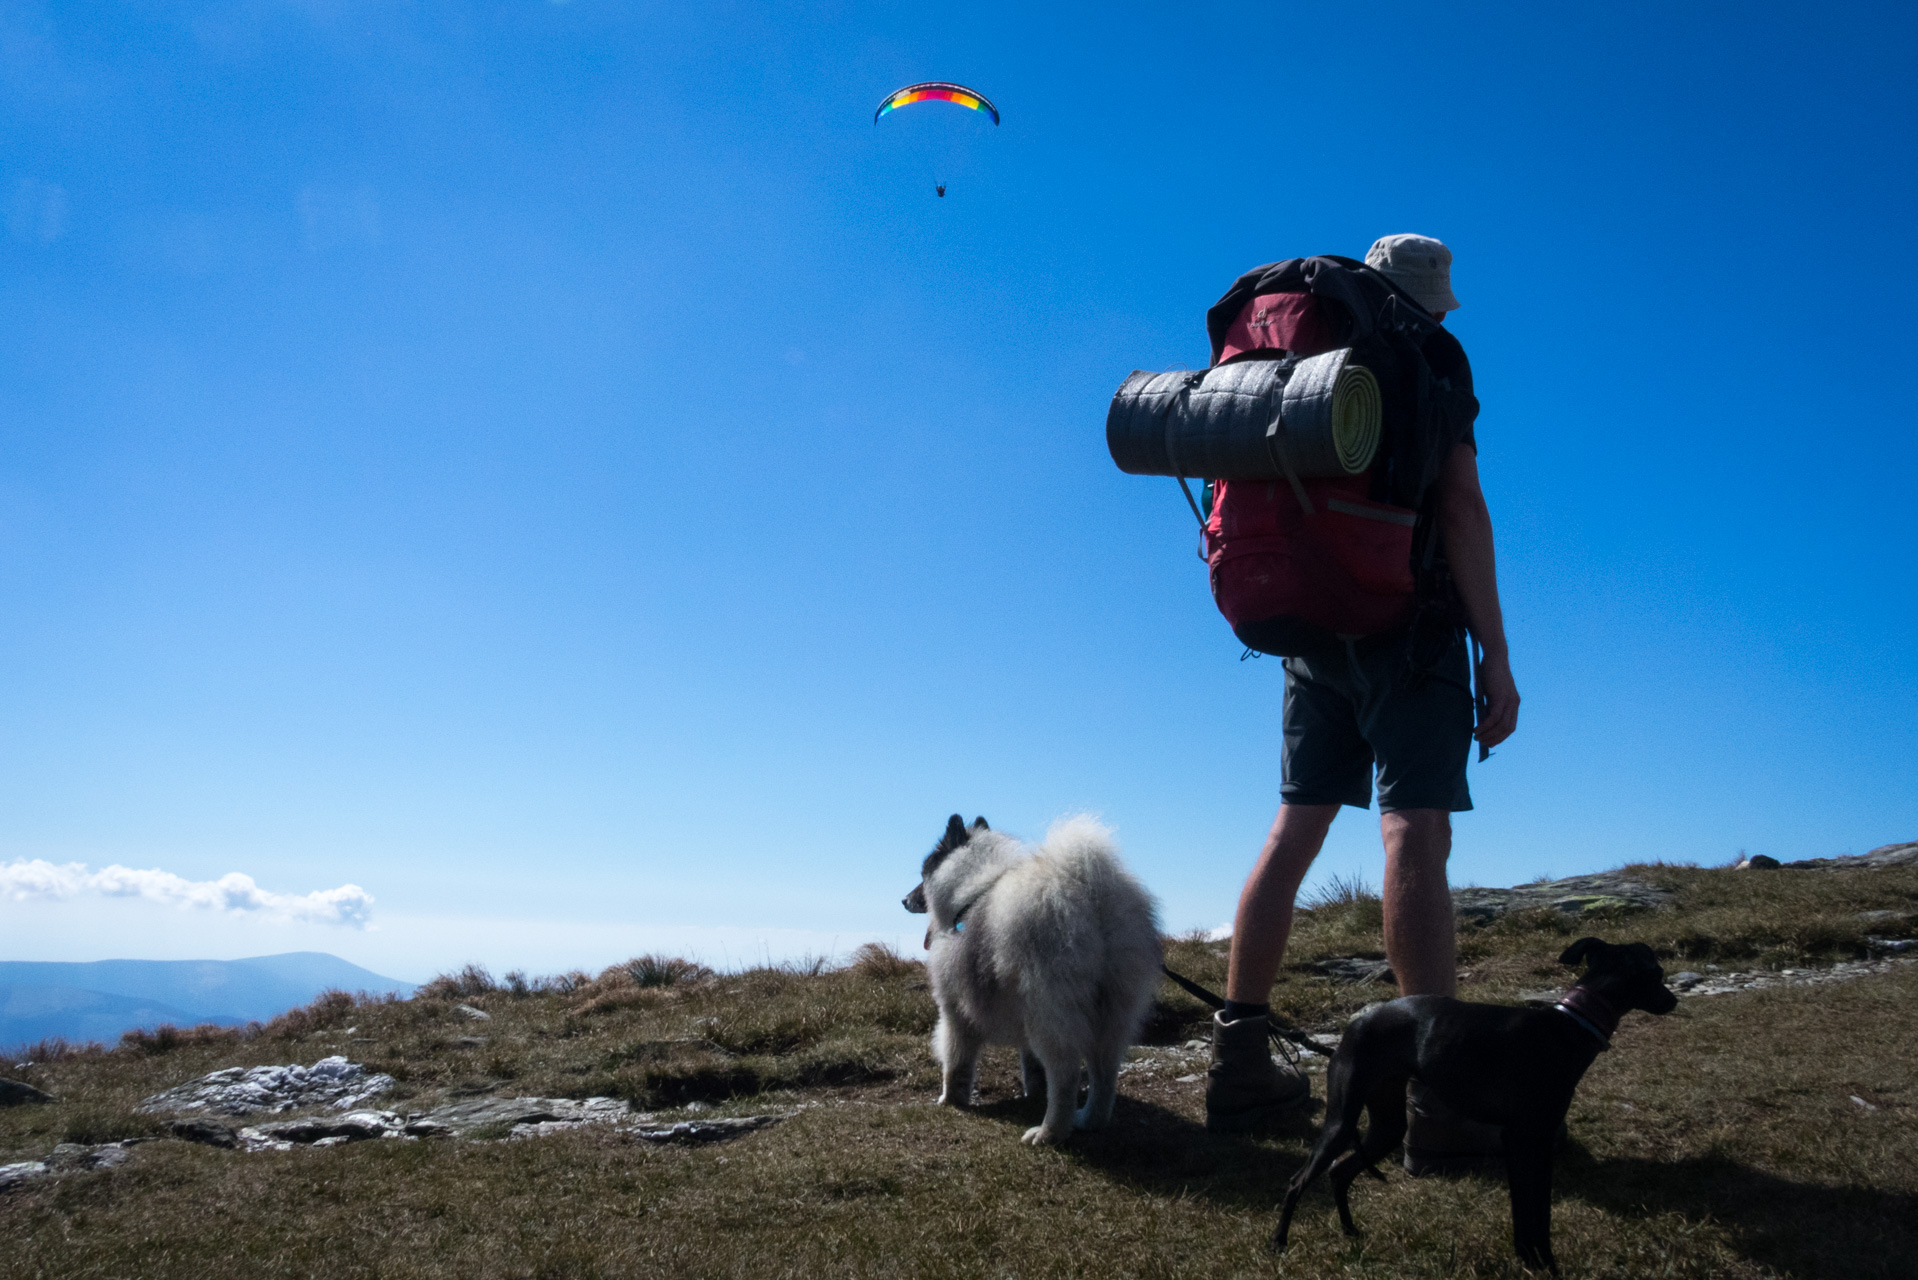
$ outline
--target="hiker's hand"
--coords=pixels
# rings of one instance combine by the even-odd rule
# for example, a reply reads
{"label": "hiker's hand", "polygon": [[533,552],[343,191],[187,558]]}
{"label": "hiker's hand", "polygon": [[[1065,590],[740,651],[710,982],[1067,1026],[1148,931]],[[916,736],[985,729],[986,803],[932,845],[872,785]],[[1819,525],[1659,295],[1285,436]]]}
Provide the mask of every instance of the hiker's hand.
{"label": "hiker's hand", "polygon": [[1486,701],[1473,737],[1487,750],[1503,742],[1515,731],[1520,699],[1507,657],[1502,654],[1496,656],[1487,652],[1478,667],[1478,684]]}

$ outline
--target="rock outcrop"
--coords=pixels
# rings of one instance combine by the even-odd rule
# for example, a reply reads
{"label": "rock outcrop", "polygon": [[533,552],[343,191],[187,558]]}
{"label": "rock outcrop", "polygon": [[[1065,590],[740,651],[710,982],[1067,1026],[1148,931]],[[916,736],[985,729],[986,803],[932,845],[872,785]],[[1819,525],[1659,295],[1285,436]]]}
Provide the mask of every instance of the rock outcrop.
{"label": "rock outcrop", "polygon": [[766,1115],[688,1120],[659,1126],[651,1113],[634,1114],[623,1100],[601,1096],[582,1100],[523,1097],[509,1099],[487,1098],[463,1100],[428,1111],[402,1115],[393,1111],[357,1110],[341,1115],[322,1114],[236,1127],[204,1116],[175,1120],[168,1126],[173,1137],[212,1146],[247,1151],[286,1151],[304,1147],[326,1147],[373,1139],[469,1138],[531,1139],[592,1125],[625,1125],[635,1139],[649,1143],[691,1145],[730,1140],[779,1121],[784,1116]]}
{"label": "rock outcrop", "polygon": [[139,1109],[151,1113],[195,1113],[236,1116],[263,1113],[282,1113],[322,1106],[348,1111],[394,1086],[392,1076],[368,1072],[365,1067],[337,1055],[321,1059],[310,1067],[296,1064],[223,1069],[144,1099]]}
{"label": "rock outcrop", "polygon": [[234,1145],[246,1151],[276,1150],[283,1151],[302,1146],[324,1147],[372,1139],[413,1139],[444,1134],[447,1130],[417,1117],[409,1118],[390,1111],[358,1110],[338,1116],[315,1116],[242,1127],[233,1133]]}
{"label": "rock outcrop", "polygon": [[1850,855],[1831,858],[1814,858],[1781,863],[1781,869],[1876,869],[1903,866],[1918,865],[1918,842],[1905,842],[1881,846],[1861,855]]}
{"label": "rock outcrop", "polygon": [[1485,924],[1511,911],[1544,908],[1575,916],[1593,912],[1653,909],[1667,905],[1675,898],[1671,892],[1617,872],[1572,877],[1501,889],[1469,887],[1451,891],[1457,915]]}
{"label": "rock outcrop", "polygon": [[607,1097],[594,1097],[583,1100],[524,1097],[508,1099],[488,1098],[472,1099],[442,1106],[422,1116],[422,1121],[456,1137],[484,1130],[519,1136],[522,1127],[547,1133],[587,1124],[617,1122],[632,1114],[625,1100]]}
{"label": "rock outcrop", "polygon": [[[1717,965],[1706,965],[1703,972],[1686,970],[1671,974],[1666,984],[1681,997],[1722,995],[1782,988],[1829,985],[1888,973],[1915,961],[1896,957],[1880,957],[1871,959],[1839,962],[1828,966],[1809,966],[1770,970],[1727,970]],[[1562,988],[1521,992],[1521,1002],[1542,1006],[1555,1002],[1562,993]]]}

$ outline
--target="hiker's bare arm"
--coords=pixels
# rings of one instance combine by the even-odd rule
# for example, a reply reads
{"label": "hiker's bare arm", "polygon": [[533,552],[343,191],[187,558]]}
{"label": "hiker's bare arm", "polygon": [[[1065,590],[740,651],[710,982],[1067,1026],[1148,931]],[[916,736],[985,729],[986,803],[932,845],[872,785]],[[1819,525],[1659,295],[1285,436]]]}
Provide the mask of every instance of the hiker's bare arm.
{"label": "hiker's bare arm", "polygon": [[1474,735],[1487,749],[1503,741],[1515,730],[1520,699],[1513,677],[1497,588],[1492,525],[1479,481],[1475,449],[1463,443],[1456,445],[1445,462],[1440,476],[1443,545],[1473,634],[1485,650],[1478,680],[1488,701]]}

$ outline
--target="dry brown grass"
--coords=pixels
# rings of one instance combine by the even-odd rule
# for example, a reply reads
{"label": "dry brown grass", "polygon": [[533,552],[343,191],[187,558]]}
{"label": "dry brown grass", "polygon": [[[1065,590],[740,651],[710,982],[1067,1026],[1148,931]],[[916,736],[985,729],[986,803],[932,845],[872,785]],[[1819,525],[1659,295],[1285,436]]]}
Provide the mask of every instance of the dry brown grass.
{"label": "dry brown grass", "polygon": [[[962,1114],[926,1105],[937,1087],[925,1044],[934,1014],[917,962],[873,953],[845,969],[696,973],[645,986],[629,967],[543,983],[450,977],[410,1002],[332,996],[264,1027],[102,1051],[49,1052],[19,1073],[60,1102],[0,1111],[0,1161],[44,1156],[54,1143],[152,1135],[157,1122],[132,1110],[142,1096],[218,1067],[346,1054],[401,1078],[400,1107],[467,1093],[620,1094],[652,1108],[698,1098],[732,1111],[799,1108],[785,1123],[723,1147],[655,1149],[597,1129],[533,1141],[378,1143],[250,1156],[162,1140],[137,1147],[125,1168],[37,1182],[0,1195],[0,1276],[222,1279],[265,1275],[414,1278],[946,1276],[1517,1276],[1503,1187],[1483,1179],[1362,1182],[1353,1195],[1363,1239],[1345,1240],[1322,1189],[1308,1196],[1281,1268],[1260,1251],[1281,1188],[1311,1139],[1310,1128],[1259,1142],[1206,1136],[1194,1056],[1166,1049],[1123,1077],[1116,1126],[1050,1152],[1017,1143],[1035,1108],[1016,1096],[1016,1062],[1007,1050],[988,1055],[979,1110]],[[1573,1145],[1559,1160],[1555,1245],[1569,1277],[1895,1277],[1918,1255],[1918,1072],[1911,1055],[1918,965],[1889,976],[1826,987],[1691,999],[1666,1020],[1634,1015],[1585,1080],[1572,1114]],[[1713,956],[1742,965],[1842,958],[1858,945],[1857,911],[1918,908],[1918,872],[1744,873],[1650,866],[1639,870],[1680,894],[1676,909],[1583,923],[1534,914],[1467,933],[1468,996],[1500,998],[1567,979],[1554,961],[1566,938],[1587,932],[1654,943],[1675,967]],[[1302,966],[1322,956],[1378,953],[1377,920],[1363,893],[1302,914],[1292,967],[1274,992],[1281,1007],[1312,1026],[1391,993],[1383,985],[1335,983]],[[1190,937],[1168,944],[1173,966],[1213,987],[1224,980],[1221,945]],[[1153,1025],[1161,1043],[1201,1033],[1206,1011],[1168,985]],[[457,1012],[463,1001],[492,1015],[479,1022]]]}
{"label": "dry brown grass", "polygon": [[853,956],[850,968],[865,977],[886,980],[923,975],[925,965],[920,961],[902,956],[887,944],[870,942],[859,947]]}

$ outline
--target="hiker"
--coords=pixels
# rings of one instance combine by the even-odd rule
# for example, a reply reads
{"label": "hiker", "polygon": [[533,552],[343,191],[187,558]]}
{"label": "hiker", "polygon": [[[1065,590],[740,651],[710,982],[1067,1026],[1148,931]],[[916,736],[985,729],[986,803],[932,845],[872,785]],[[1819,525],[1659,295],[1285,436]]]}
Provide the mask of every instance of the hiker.
{"label": "hiker", "polygon": [[[1479,482],[1475,439],[1467,417],[1461,438],[1444,453],[1436,475],[1436,534],[1464,622],[1483,653],[1476,672],[1480,703],[1475,727],[1468,636],[1452,620],[1445,621],[1422,667],[1409,662],[1407,625],[1285,658],[1281,806],[1242,892],[1232,931],[1226,1006],[1216,1017],[1206,1092],[1207,1129],[1224,1132],[1253,1131],[1309,1101],[1309,1083],[1297,1070],[1275,1062],[1267,1047],[1268,997],[1281,967],[1299,889],[1341,805],[1369,808],[1375,768],[1385,857],[1383,892],[1385,949],[1402,994],[1456,994],[1456,946],[1446,867],[1451,845],[1450,813],[1472,808],[1464,772],[1473,737],[1486,752],[1514,731],[1520,701],[1510,667],[1495,577],[1493,531]],[[1436,239],[1394,234],[1374,243],[1364,261],[1439,321],[1460,305],[1450,287],[1451,252]],[[1405,1164],[1415,1175],[1497,1152],[1498,1131],[1434,1113],[1415,1087]],[[1248,301],[1232,334],[1283,310],[1283,304],[1255,313]],[[1291,334],[1313,329],[1309,316],[1292,323]],[[1260,344],[1296,348],[1308,343],[1292,338]],[[1215,365],[1223,346],[1215,326]]]}

